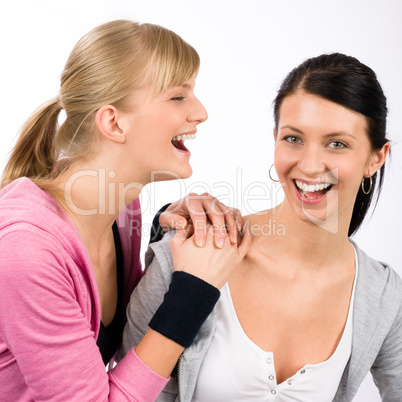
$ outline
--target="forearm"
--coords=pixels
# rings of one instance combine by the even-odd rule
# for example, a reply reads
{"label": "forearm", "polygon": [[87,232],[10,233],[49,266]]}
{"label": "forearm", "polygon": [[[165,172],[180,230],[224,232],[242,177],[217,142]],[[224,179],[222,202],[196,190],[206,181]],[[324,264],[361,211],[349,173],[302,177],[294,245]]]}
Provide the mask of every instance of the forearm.
{"label": "forearm", "polygon": [[184,350],[184,347],[153,330],[149,329],[135,349],[137,356],[150,368],[162,377],[168,378],[172,372],[181,354]]}
{"label": "forearm", "polygon": [[[169,245],[169,236],[161,242],[152,246],[147,253],[151,253],[153,257],[147,259],[152,261],[148,267],[145,275],[133,292],[127,312],[127,323],[124,332],[120,358],[129,352],[133,346],[139,357],[156,372],[165,377],[169,376],[182,352],[192,341],[202,323],[209,314],[219,297],[219,291],[203,281],[183,272],[173,275],[173,268]],[[153,254],[153,249],[157,252],[158,258]]]}

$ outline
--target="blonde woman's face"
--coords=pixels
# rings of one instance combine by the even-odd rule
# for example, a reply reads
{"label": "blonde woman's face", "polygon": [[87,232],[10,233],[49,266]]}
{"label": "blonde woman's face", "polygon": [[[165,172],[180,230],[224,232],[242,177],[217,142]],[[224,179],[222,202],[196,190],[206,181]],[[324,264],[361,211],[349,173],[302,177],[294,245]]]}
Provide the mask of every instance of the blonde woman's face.
{"label": "blonde woman's face", "polygon": [[193,173],[189,162],[191,154],[187,147],[190,143],[189,149],[195,143],[189,140],[195,139],[198,125],[207,119],[207,112],[194,93],[195,81],[195,75],[179,87],[170,88],[167,92],[156,96],[152,94],[153,88],[151,82],[135,92],[126,117],[129,128],[129,133],[127,137],[127,148],[129,152],[127,164],[138,170],[139,169],[148,177],[145,181],[169,180],[188,177]]}

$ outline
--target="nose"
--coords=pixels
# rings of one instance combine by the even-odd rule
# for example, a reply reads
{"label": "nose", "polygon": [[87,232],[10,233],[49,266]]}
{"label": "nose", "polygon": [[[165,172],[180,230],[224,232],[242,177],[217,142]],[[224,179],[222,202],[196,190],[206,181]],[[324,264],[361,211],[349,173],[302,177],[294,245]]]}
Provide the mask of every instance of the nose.
{"label": "nose", "polygon": [[191,111],[188,116],[188,121],[190,122],[194,122],[197,124],[201,123],[207,120],[208,116],[207,112],[205,108],[198,98],[194,97],[194,104]]}
{"label": "nose", "polygon": [[325,172],[325,164],[323,159],[323,155],[321,151],[318,146],[307,146],[304,150],[300,156],[301,156],[299,163],[299,168],[302,173],[308,177],[313,179],[324,172]]}

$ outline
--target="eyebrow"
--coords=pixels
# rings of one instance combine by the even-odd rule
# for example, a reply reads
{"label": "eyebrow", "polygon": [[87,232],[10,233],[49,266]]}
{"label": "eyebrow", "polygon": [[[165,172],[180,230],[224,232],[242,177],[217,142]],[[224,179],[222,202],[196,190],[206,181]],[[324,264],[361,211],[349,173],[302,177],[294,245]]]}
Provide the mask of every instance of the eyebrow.
{"label": "eyebrow", "polygon": [[[352,134],[346,131],[338,131],[340,132],[335,132],[326,134],[324,137],[327,138],[331,138],[341,136],[348,136],[356,140],[356,137]],[[302,135],[305,135],[303,131],[297,128],[290,125],[286,125],[279,128],[282,130],[283,129],[289,129]]]}

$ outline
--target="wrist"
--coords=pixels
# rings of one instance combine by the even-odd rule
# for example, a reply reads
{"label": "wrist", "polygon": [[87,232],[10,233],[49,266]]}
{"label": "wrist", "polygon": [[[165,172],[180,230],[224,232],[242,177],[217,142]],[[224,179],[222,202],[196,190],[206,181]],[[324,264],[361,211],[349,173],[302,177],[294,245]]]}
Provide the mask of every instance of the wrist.
{"label": "wrist", "polygon": [[202,325],[213,309],[220,296],[220,291],[215,287],[206,282],[201,279],[183,271],[175,271],[172,277],[172,281],[162,303],[149,323],[149,327],[184,347],[190,346]]}

